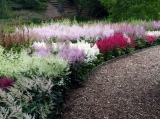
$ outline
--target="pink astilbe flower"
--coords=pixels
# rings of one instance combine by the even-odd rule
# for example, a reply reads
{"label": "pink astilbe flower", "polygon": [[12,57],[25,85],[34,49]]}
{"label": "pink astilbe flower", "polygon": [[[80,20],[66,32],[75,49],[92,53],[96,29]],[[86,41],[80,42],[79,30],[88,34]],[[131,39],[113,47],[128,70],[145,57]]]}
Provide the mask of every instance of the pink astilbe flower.
{"label": "pink astilbe flower", "polygon": [[[46,26],[36,27],[30,28],[24,27],[24,31],[22,32],[21,30],[17,29],[16,30],[17,33],[22,33],[26,36],[29,36],[29,38],[34,39],[36,39],[38,41],[44,41],[49,40],[55,37],[58,39],[65,40],[72,40],[79,39],[83,38],[87,40],[89,39],[89,40],[101,37],[108,37],[114,34],[114,30],[109,27],[108,25],[94,24],[89,25],[87,24],[82,25],[84,26],[76,25],[69,25],[71,26],[59,24],[56,23],[51,25]],[[28,33],[29,31],[29,35]]]}
{"label": "pink astilbe flower", "polygon": [[145,40],[146,39],[148,44],[150,44],[157,41],[157,38],[153,36],[145,36]]}
{"label": "pink astilbe flower", "polygon": [[160,27],[160,21],[153,21],[152,24],[153,29],[159,29]]}
{"label": "pink astilbe flower", "polygon": [[48,47],[47,49],[46,43],[42,42],[34,42],[34,44],[32,45],[35,51],[34,51],[33,55],[37,55],[37,54],[41,56],[48,57],[50,57],[52,55],[49,49]]}
{"label": "pink astilbe flower", "polygon": [[131,45],[133,47],[135,46],[133,38],[129,38],[129,39],[123,36],[125,35],[122,34],[114,34],[114,35],[108,38],[105,37],[104,39],[101,39],[95,42],[100,50],[100,52],[104,54],[108,51],[110,51],[116,48],[121,48],[119,49],[124,50],[129,46],[127,45]]}
{"label": "pink astilbe flower", "polygon": [[3,90],[5,90],[9,87],[13,87],[13,79],[12,78],[2,77],[0,79],[0,88]]}
{"label": "pink astilbe flower", "polygon": [[77,62],[83,62],[85,57],[85,55],[84,51],[79,49],[80,48],[74,47],[71,48],[66,47],[62,48],[62,49],[58,54],[58,56],[62,57],[63,59],[68,61],[69,64],[73,64]]}
{"label": "pink astilbe flower", "polygon": [[139,25],[134,26],[128,23],[124,23],[126,22],[123,23],[109,24],[110,28],[114,30],[116,34],[117,33],[122,33],[123,34],[124,33],[130,36],[135,36],[139,38],[143,37],[144,36],[146,31],[145,31],[144,27],[143,27]]}

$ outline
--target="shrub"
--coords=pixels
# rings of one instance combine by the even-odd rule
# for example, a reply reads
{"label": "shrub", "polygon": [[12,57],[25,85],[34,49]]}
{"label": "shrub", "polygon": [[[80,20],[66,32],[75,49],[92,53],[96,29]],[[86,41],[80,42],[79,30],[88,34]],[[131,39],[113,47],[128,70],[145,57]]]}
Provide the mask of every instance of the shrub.
{"label": "shrub", "polygon": [[31,20],[34,24],[38,24],[42,23],[42,19],[40,17],[36,16],[31,19]]}

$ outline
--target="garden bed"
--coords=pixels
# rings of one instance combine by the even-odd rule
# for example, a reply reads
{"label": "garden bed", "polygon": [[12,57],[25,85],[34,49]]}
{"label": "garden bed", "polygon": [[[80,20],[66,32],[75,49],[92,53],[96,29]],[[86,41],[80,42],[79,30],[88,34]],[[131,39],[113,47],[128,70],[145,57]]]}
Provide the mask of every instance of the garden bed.
{"label": "garden bed", "polygon": [[[1,90],[0,97],[3,99],[0,103],[1,108],[0,113],[0,117],[5,118],[19,117],[31,119],[44,118],[52,119],[60,116],[61,112],[61,107],[64,101],[64,97],[69,90],[79,87],[85,83],[87,74],[100,64],[104,62],[123,55],[128,54],[140,49],[147,48],[152,46],[159,45],[160,41],[158,28],[160,28],[160,21],[154,21],[149,23],[145,22],[141,25],[140,24],[134,25],[128,23],[110,24],[103,23],[81,24],[67,20],[63,22],[61,22],[46,24],[42,24],[41,26],[33,25],[29,27],[24,26],[22,30],[17,28],[15,29],[13,33],[6,33],[4,32],[0,33],[1,46],[0,49],[0,82]],[[147,29],[152,29],[153,31],[148,32]]]}

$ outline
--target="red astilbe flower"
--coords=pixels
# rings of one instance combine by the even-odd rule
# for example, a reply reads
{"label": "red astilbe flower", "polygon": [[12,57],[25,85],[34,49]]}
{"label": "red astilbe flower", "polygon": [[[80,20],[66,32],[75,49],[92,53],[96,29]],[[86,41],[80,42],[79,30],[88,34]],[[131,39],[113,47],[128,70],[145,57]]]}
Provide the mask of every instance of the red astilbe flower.
{"label": "red astilbe flower", "polygon": [[157,41],[157,38],[153,36],[145,36],[145,40],[146,39],[148,44],[150,44]]}
{"label": "red astilbe flower", "polygon": [[135,47],[137,45],[134,41],[134,38],[132,36],[129,40],[129,44],[131,47]]}
{"label": "red astilbe flower", "polygon": [[13,87],[13,79],[12,78],[2,77],[0,79],[0,88],[3,90],[5,90],[9,87]]}
{"label": "red astilbe flower", "polygon": [[133,48],[135,45],[134,40],[133,38],[129,38],[129,39],[124,37],[123,34],[114,34],[113,36],[106,38],[106,36],[103,40],[101,39],[95,42],[100,50],[100,52],[104,54],[108,51],[110,51],[116,48],[121,48],[119,49],[124,50],[129,46],[127,45],[131,45]]}

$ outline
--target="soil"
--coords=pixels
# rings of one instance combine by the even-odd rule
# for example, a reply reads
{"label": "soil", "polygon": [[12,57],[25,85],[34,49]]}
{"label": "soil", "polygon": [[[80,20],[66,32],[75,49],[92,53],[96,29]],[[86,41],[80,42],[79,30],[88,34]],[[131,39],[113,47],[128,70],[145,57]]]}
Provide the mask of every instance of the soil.
{"label": "soil", "polygon": [[143,50],[140,52],[134,53],[124,57],[109,62],[105,65],[98,68],[90,74],[87,79],[87,83],[85,83],[83,87],[71,91],[67,97],[65,102],[63,106],[63,110],[62,119],[160,119],[160,90],[159,86],[160,76],[160,46],[155,47]]}

